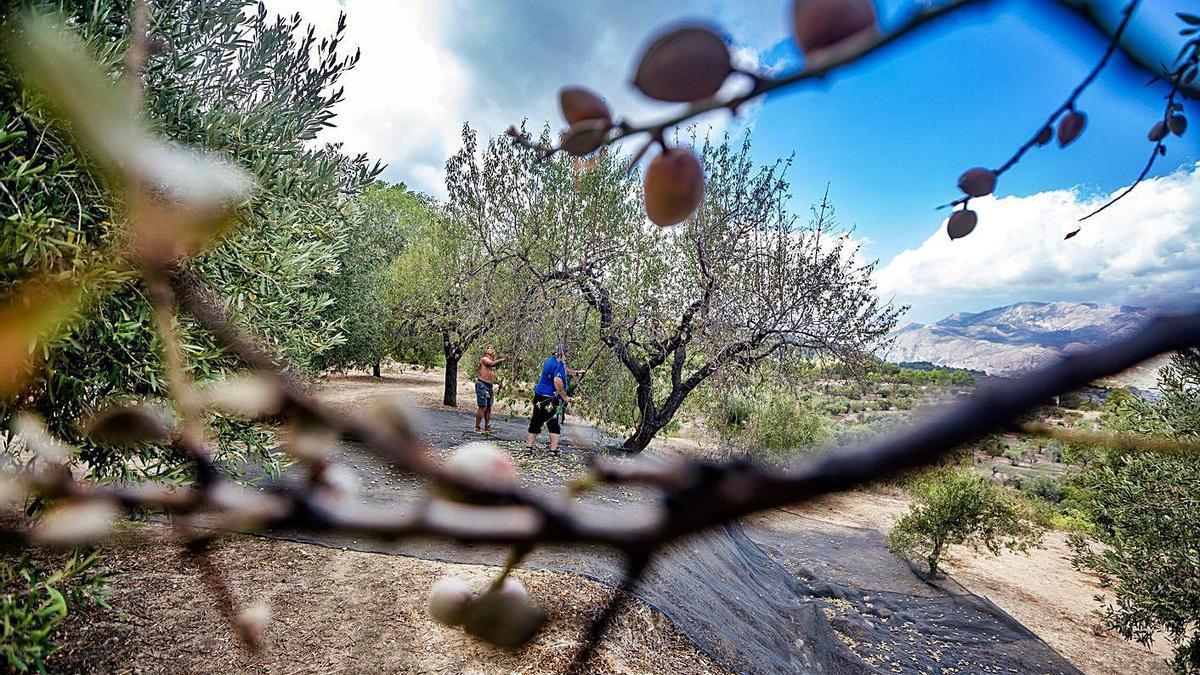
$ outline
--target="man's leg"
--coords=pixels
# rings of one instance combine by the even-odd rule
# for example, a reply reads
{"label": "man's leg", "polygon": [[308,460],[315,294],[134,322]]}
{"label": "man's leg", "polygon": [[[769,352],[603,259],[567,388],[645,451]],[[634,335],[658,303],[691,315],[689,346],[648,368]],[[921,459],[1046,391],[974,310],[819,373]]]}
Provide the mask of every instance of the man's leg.
{"label": "man's leg", "polygon": [[532,450],[535,443],[537,435],[531,432],[527,433],[526,450]]}
{"label": "man's leg", "polygon": [[550,445],[550,452],[553,453],[557,452],[557,447],[559,442],[560,434],[554,433],[549,433]]}
{"label": "man's leg", "polygon": [[480,431],[480,422],[484,419],[485,415],[485,406],[478,406],[477,411],[475,415],[475,431],[478,432]]}
{"label": "man's leg", "polygon": [[491,429],[490,419],[491,421],[492,404],[488,403],[490,404],[483,409],[483,413],[484,427],[486,431]]}

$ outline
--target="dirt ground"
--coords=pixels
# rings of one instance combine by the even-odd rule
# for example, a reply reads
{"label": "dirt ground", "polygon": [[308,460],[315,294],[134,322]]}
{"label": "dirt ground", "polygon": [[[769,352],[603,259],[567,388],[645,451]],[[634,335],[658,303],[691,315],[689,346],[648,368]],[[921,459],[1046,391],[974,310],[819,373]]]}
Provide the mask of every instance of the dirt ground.
{"label": "dirt ground", "polygon": [[[1102,625],[1094,612],[1098,605],[1094,596],[1104,592],[1093,578],[1071,567],[1065,533],[1048,532],[1044,548],[1026,555],[1009,553],[998,556],[981,555],[965,547],[953,547],[944,564],[950,575],[972,592],[990,599],[1087,673],[1169,673],[1165,660],[1170,654],[1169,645],[1159,640],[1149,649],[1125,640]],[[874,528],[886,533],[910,504],[902,490],[882,488],[832,495],[794,509],[799,514],[846,526]],[[362,403],[384,391],[399,393],[418,405],[441,405],[442,371],[438,369],[423,370],[403,367],[381,381],[362,374],[329,378],[320,390],[327,401],[338,405]],[[694,440],[656,440],[668,454],[688,454],[696,444]],[[460,406],[473,404],[473,388],[470,382],[459,382]]]}
{"label": "dirt ground", "polygon": [[[492,649],[460,631],[430,621],[425,611],[425,593],[437,578],[452,573],[482,588],[498,570],[492,567],[450,564],[241,536],[225,540],[216,556],[234,595],[245,602],[265,601],[272,609],[268,643],[261,656],[250,656],[240,647],[191,566],[174,547],[163,545],[113,552],[105,557],[105,568],[115,573],[109,610],[93,609],[71,615],[62,640],[63,648],[50,662],[52,672],[123,673],[505,673],[562,672],[580,639],[582,629],[612,594],[606,587],[573,575],[527,570],[514,572],[551,619],[534,642],[515,652]],[[619,617],[594,662],[597,673],[726,673],[703,655],[659,613],[635,601]]]}
{"label": "dirt ground", "polygon": [[[474,641],[460,631],[435,624],[424,615],[424,594],[435,579],[451,572],[482,583],[495,569],[341,550],[248,537],[229,538],[219,554],[237,597],[268,601],[274,610],[269,647],[261,658],[249,658],[239,649],[190,567],[168,546],[114,553],[105,564],[118,574],[113,584],[112,612],[94,611],[73,616],[53,669],[64,672],[227,672],[234,669],[276,673],[340,672],[471,673],[560,671],[578,640],[581,627],[611,593],[605,587],[574,575],[524,570],[516,573],[552,616],[549,626],[534,643],[515,653],[497,652]],[[983,556],[961,547],[953,549],[945,562],[948,573],[972,592],[985,596],[1024,624],[1087,673],[1165,673],[1169,648],[1161,642],[1149,651],[1102,627],[1094,613],[1099,585],[1070,566],[1064,535],[1050,532],[1045,548],[1028,555]],[[636,601],[624,612],[601,650],[598,673],[694,673],[725,672],[703,655],[659,613]],[[318,391],[330,404],[361,410],[380,396],[397,395],[418,406],[440,406],[442,371],[399,368],[386,371],[382,381],[358,373],[328,378]],[[886,532],[909,505],[903,492],[891,488],[836,494],[790,510],[797,514],[846,526],[867,527]],[[460,407],[469,409],[475,399],[469,381],[459,387]],[[688,454],[693,444],[669,440],[664,454]]]}

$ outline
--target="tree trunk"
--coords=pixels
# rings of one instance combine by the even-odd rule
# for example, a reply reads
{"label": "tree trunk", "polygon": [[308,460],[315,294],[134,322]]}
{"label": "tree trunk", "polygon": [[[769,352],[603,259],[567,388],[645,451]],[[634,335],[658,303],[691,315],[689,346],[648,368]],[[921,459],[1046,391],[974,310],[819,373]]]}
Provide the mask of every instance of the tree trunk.
{"label": "tree trunk", "polygon": [[929,569],[930,578],[937,578],[939,574],[939,565],[942,546],[941,541],[935,541],[931,551],[927,558],[927,562]]}
{"label": "tree trunk", "polygon": [[377,378],[381,378],[381,364],[377,362],[377,363],[373,364],[373,368],[372,373],[373,373],[373,377]]}
{"label": "tree trunk", "polygon": [[446,359],[443,404],[452,407],[457,407],[457,379],[460,354],[449,353],[445,355]]}
{"label": "tree trunk", "polygon": [[627,453],[639,453],[646,448],[659,430],[668,422],[669,418],[663,419],[656,415],[650,415],[642,418],[639,422],[634,434],[625,440],[622,447]]}

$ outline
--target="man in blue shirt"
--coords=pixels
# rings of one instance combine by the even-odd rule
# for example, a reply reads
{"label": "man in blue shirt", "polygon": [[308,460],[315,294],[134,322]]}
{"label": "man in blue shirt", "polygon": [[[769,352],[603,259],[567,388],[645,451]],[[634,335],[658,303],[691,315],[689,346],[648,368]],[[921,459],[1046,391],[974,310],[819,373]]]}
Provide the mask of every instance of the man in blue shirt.
{"label": "man in blue shirt", "polygon": [[540,376],[534,388],[533,409],[527,435],[526,449],[530,452],[544,425],[548,429],[550,441],[550,453],[556,452],[561,432],[561,423],[566,404],[573,400],[566,393],[569,374],[573,375],[585,372],[572,370],[566,367],[565,360],[568,351],[566,343],[560,343],[556,346],[554,354],[544,362]]}

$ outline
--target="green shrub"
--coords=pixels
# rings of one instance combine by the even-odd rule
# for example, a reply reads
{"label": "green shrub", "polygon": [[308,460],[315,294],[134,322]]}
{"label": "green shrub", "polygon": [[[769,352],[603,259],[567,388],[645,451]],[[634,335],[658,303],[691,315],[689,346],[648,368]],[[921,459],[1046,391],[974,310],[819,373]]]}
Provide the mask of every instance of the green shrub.
{"label": "green shrub", "polygon": [[828,443],[833,437],[832,432],[823,417],[810,409],[793,396],[786,394],[773,394],[758,403],[755,407],[748,428],[749,442],[754,452],[764,452],[769,456],[785,457],[798,450],[804,450]]}
{"label": "green shrub", "polygon": [[681,425],[678,419],[672,418],[658,433],[665,437],[678,433],[681,427]]}
{"label": "green shrub", "polygon": [[1030,496],[1038,498],[1051,503],[1057,503],[1062,499],[1063,491],[1061,484],[1054,478],[1047,476],[1016,476],[1015,481],[1017,489]]}
{"label": "green shrub", "polygon": [[1003,456],[1007,459],[1009,459],[1011,464],[1015,466],[1026,458],[1027,452],[1024,448],[1020,447],[1010,448],[1003,452]]}
{"label": "green shrub", "polygon": [[979,447],[981,451],[988,456],[994,458],[1002,456],[1008,448],[1007,444],[1001,437],[994,435],[989,435],[980,441]]}
{"label": "green shrub", "polygon": [[725,411],[724,420],[724,430],[728,433],[734,434],[740,432],[749,421],[753,413],[753,404],[746,396],[736,395],[728,401]]}
{"label": "green shrub", "polygon": [[1042,529],[1030,520],[1028,512],[1017,499],[1003,488],[985,479],[971,469],[940,469],[925,473],[912,483],[916,503],[896,524],[886,541],[889,549],[899,556],[924,558],[932,577],[938,575],[940,561],[948,545],[963,544],[997,555],[1004,549],[1023,552],[1041,543]]}
{"label": "green shrub", "polygon": [[26,554],[16,558],[0,557],[0,647],[7,670],[19,672],[34,670],[45,672],[45,660],[58,649],[53,638],[56,630],[66,618],[71,607],[89,601],[104,605],[106,578],[94,571],[99,556],[94,552],[76,552],[59,565],[36,560]]}
{"label": "green shrub", "polygon": [[[339,39],[304,40],[306,26],[257,11],[249,0],[215,0],[202,3],[149,3],[153,31],[169,48],[148,57],[143,78],[145,121],[164,137],[227,156],[258,179],[259,190],[239,211],[239,224],[210,250],[187,261],[187,269],[220,294],[241,325],[255,331],[305,373],[313,373],[317,357],[342,342],[340,322],[330,320],[327,281],[339,272],[338,257],[345,247],[346,197],[370,184],[380,167],[342,153],[339,147],[312,143],[343,96],[335,84],[358,60],[338,49]],[[94,476],[113,477],[136,470],[150,478],[172,477],[184,463],[179,453],[164,447],[126,452],[96,446],[80,433],[78,422],[92,410],[113,398],[163,399],[166,395],[159,342],[152,319],[145,284],[133,272],[94,272],[99,259],[129,244],[122,210],[102,187],[109,183],[78,150],[67,125],[53,116],[44,98],[26,89],[6,58],[0,60],[0,195],[0,295],[6,296],[25,281],[44,275],[76,280],[98,276],[96,292],[108,292],[47,346],[43,363],[20,405],[41,415],[54,433],[87,450],[82,457]],[[111,0],[20,0],[0,4],[0,35],[21,41],[13,21],[26,6],[60,14],[110,74],[122,70],[130,3]],[[185,313],[177,326],[191,376],[198,380],[219,379],[242,367]],[[273,460],[268,437],[231,422],[219,438],[222,460],[249,455],[266,464]],[[5,424],[16,406],[1,403],[0,425]]]}

